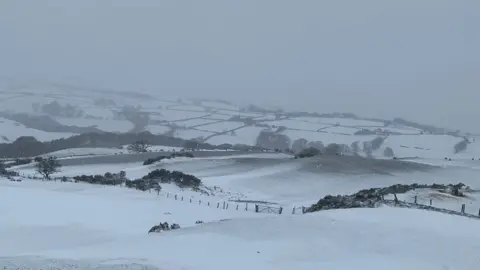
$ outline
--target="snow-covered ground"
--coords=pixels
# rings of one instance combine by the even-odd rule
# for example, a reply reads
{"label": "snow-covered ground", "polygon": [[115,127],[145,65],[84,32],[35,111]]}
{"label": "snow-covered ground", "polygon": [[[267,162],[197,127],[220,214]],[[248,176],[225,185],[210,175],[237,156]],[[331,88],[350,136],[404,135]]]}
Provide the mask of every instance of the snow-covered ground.
{"label": "snow-covered ground", "polygon": [[198,110],[192,111],[186,111],[182,109],[178,109],[175,107],[171,109],[166,108],[158,111],[162,115],[153,116],[150,118],[160,120],[175,121],[193,118],[198,118],[203,116],[208,115],[208,113],[203,111]]}
{"label": "snow-covered ground", "polygon": [[220,122],[208,124],[201,127],[201,129],[211,131],[218,132],[222,132],[230,130],[236,129],[245,125],[245,124],[239,122],[235,122],[223,121],[225,122]]}
{"label": "snow-covered ground", "polygon": [[278,127],[279,126],[283,126],[294,129],[306,130],[311,131],[316,131],[330,126],[332,125],[326,124],[322,124],[311,122],[303,121],[295,119],[288,119],[286,120],[279,120],[271,121],[267,122],[269,125]]}
{"label": "snow-covered ground", "polygon": [[323,123],[332,124],[344,126],[356,127],[365,128],[374,127],[374,128],[378,127],[382,127],[384,124],[381,122],[379,122],[367,120],[349,119],[345,118],[323,118],[318,122]]}
{"label": "snow-covered ground", "polygon": [[18,138],[22,136],[34,136],[37,140],[42,141],[49,141],[62,138],[66,138],[71,136],[78,135],[73,133],[55,132],[47,132],[40,130],[29,128],[20,123],[3,118],[0,117],[0,142],[4,142],[6,143],[15,141]]}
{"label": "snow-covered ground", "polygon": [[238,144],[255,145],[257,138],[261,131],[266,128],[260,127],[247,126],[247,127],[242,128],[235,131],[234,134],[225,134],[212,137],[206,142],[217,145],[225,143],[229,143],[233,145]]}
{"label": "snow-covered ground", "polygon": [[[361,267],[372,269],[415,269],[428,270],[449,269],[476,270],[480,261],[478,255],[480,238],[477,220],[419,210],[390,208],[341,210],[302,215],[270,215],[232,209],[224,210],[172,200],[152,193],[145,193],[118,187],[105,187],[82,184],[26,181],[20,183],[0,181],[1,212],[0,227],[0,255],[0,266],[11,264],[11,269],[19,269],[12,266],[28,265],[33,269],[69,269],[76,265],[83,266],[79,269],[164,269],[169,270],[272,269],[335,269],[344,270]],[[158,234],[146,234],[150,227],[164,221],[181,224],[182,229]],[[203,224],[195,225],[196,220],[203,220]],[[99,265],[105,268],[94,268]]]}
{"label": "snow-covered ground", "polygon": [[468,145],[466,150],[457,154],[453,154],[453,146],[463,140],[462,139],[448,135],[398,135],[396,136],[389,136],[385,141],[383,145],[385,147],[391,147],[398,157],[411,157],[434,158],[442,158],[447,157],[456,159],[460,158],[463,159],[480,158],[480,142],[473,142]]}
{"label": "snow-covered ground", "polygon": [[[351,194],[361,189],[366,189],[376,187],[384,187],[396,184],[411,184],[415,183],[426,184],[448,184],[462,182],[470,186],[474,189],[480,189],[480,184],[477,183],[477,176],[480,171],[480,164],[440,162],[434,164],[441,167],[431,171],[392,172],[388,175],[382,174],[363,173],[349,174],[340,172],[336,173],[322,173],[321,167],[315,169],[315,164],[305,163],[283,154],[269,153],[250,154],[207,157],[185,158],[180,157],[161,161],[151,165],[145,166],[141,162],[110,164],[65,166],[56,176],[66,176],[70,177],[83,174],[91,175],[96,174],[102,175],[107,172],[116,173],[122,170],[126,172],[128,178],[133,179],[140,178],[155,169],[161,169],[176,170],[195,175],[200,178],[207,189],[215,190],[214,196],[205,199],[201,193],[189,193],[188,196],[215,204],[220,201],[233,200],[266,201],[290,209],[295,206],[309,206],[326,195]],[[39,176],[32,166],[20,166],[15,168],[24,176]],[[166,184],[162,191],[180,195],[185,194],[185,192]],[[469,201],[472,207],[468,212],[473,214],[478,213],[476,196]],[[458,202],[452,200],[447,209],[458,210]]]}
{"label": "snow-covered ground", "polygon": [[197,119],[193,119],[182,121],[177,121],[176,124],[188,128],[193,127],[199,125],[205,125],[205,126],[209,124],[218,122],[218,120],[214,120],[199,118],[195,118]]}
{"label": "snow-covered ground", "polygon": [[103,131],[110,132],[127,132],[131,130],[134,126],[132,123],[126,120],[101,119],[96,119],[74,118],[75,119],[67,118],[55,118],[55,120],[61,124],[69,126],[88,127],[93,126]]}
{"label": "snow-covered ground", "polygon": [[128,153],[129,152],[125,149],[111,148],[71,148],[73,149],[69,149],[61,150],[44,154],[44,156],[54,156],[58,158],[62,158],[76,156],[86,156],[107,155],[113,155],[117,154]]}
{"label": "snow-covered ground", "polygon": [[146,131],[148,131],[152,133],[153,134],[164,134],[166,132],[170,131],[170,128],[166,126],[156,125],[149,125],[146,127]]}
{"label": "snow-covered ground", "polygon": [[203,101],[200,103],[204,106],[221,109],[228,110],[238,111],[239,109],[239,107],[234,105],[222,103],[223,102],[213,101]]}

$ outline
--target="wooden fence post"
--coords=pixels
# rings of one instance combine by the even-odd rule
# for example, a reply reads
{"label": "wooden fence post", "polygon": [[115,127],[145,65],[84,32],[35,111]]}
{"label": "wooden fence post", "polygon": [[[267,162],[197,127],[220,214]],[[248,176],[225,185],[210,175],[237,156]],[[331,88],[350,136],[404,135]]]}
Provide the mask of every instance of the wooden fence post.
{"label": "wooden fence post", "polygon": [[292,214],[295,214],[295,205],[292,210]]}
{"label": "wooden fence post", "polygon": [[226,209],[228,209],[229,205],[227,202],[225,210]]}
{"label": "wooden fence post", "polygon": [[396,195],[396,193],[392,194],[394,195],[394,200],[396,204],[398,203],[398,199]]}
{"label": "wooden fence post", "polygon": [[283,210],[283,207],[280,207],[279,212],[279,214],[282,214]]}
{"label": "wooden fence post", "polygon": [[259,211],[259,207],[256,203],[255,205],[255,212],[258,213]]}
{"label": "wooden fence post", "polygon": [[417,195],[415,195],[414,199],[414,203],[417,204]]}
{"label": "wooden fence post", "polygon": [[465,214],[465,204],[462,204],[461,213],[464,214]]}
{"label": "wooden fence post", "polygon": [[223,208],[224,210],[226,206],[226,202],[224,200],[223,204]]}
{"label": "wooden fence post", "polygon": [[430,206],[432,206],[432,199],[430,199]]}
{"label": "wooden fence post", "polygon": [[220,205],[220,204],[218,201],[217,206],[218,209]]}
{"label": "wooden fence post", "polygon": [[246,203],[245,207],[245,211],[248,211],[248,203]]}

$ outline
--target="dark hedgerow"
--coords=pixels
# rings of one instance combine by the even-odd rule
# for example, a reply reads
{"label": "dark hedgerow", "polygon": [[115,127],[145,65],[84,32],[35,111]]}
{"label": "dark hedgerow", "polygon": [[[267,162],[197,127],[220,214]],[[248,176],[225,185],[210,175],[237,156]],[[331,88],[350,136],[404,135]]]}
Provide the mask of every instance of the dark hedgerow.
{"label": "dark hedgerow", "polygon": [[198,188],[201,184],[201,180],[193,175],[188,174],[178,171],[170,171],[163,169],[158,169],[153,171],[152,171],[142,178],[144,180],[155,180],[161,183],[174,183],[178,186],[182,188],[190,187],[193,188]]}

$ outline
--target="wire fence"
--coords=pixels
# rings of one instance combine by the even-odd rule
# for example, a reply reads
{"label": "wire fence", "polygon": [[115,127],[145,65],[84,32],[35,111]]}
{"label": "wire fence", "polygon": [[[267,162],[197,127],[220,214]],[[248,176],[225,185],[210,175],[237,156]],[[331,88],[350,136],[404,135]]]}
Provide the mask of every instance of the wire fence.
{"label": "wire fence", "polygon": [[468,213],[466,210],[466,203],[459,204],[457,210],[452,209],[453,205],[448,206],[448,208],[444,207],[435,207],[435,200],[432,198],[428,198],[425,202],[427,203],[421,203],[421,201],[424,202],[424,200],[421,200],[416,194],[410,202],[403,200],[404,201],[399,200],[396,194],[393,194],[394,199],[390,200],[382,198],[382,202],[387,205],[398,207],[416,208],[421,209],[428,210],[450,214],[469,217],[472,218],[480,219],[480,206],[477,213]]}
{"label": "wire fence", "polygon": [[[208,200],[204,200],[184,195],[150,189],[143,192],[154,193],[158,196],[163,196],[164,198],[196,205],[209,207],[221,210],[250,211],[251,212],[269,214],[279,214],[277,215],[288,214],[297,215],[306,213],[307,207],[303,206],[291,206],[292,211],[284,211],[284,206],[282,206],[270,203],[246,202],[241,202],[229,200],[217,201],[213,202]],[[411,201],[397,199],[397,194],[392,194],[394,198],[392,199],[386,199],[383,196],[380,203],[386,205],[397,207],[410,208],[415,208],[434,211],[480,219],[480,206],[477,213],[467,213],[466,208],[466,203],[458,204],[459,210],[453,209],[453,205],[443,206],[439,203],[436,204],[434,198],[427,198],[429,199],[419,198],[416,194]],[[44,179],[40,177],[29,175],[22,175],[22,177],[30,179]],[[59,177],[52,179],[53,181],[65,179],[65,177]]]}
{"label": "wire fence", "polygon": [[258,213],[282,214],[284,207],[272,204],[266,204],[246,202],[239,202],[227,200],[221,201],[217,201],[213,202],[208,200],[204,200],[192,197],[187,197],[183,195],[176,194],[168,192],[156,191],[157,195],[160,196],[177,201],[201,206],[205,206],[217,209],[224,210],[244,211],[248,211]]}

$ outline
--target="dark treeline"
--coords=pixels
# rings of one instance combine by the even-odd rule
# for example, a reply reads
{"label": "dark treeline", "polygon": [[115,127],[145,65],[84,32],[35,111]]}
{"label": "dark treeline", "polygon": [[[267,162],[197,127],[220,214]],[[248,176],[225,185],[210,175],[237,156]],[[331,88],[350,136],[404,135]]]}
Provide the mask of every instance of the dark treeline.
{"label": "dark treeline", "polygon": [[[52,152],[71,148],[88,147],[119,147],[123,145],[127,145],[140,140],[148,141],[152,145],[158,145],[176,147],[184,147],[188,140],[161,135],[154,135],[149,132],[133,133],[108,133],[88,133],[72,136],[73,137],[59,139],[46,142],[41,142],[30,136],[23,136],[11,143],[4,143],[0,144],[0,157],[7,158],[32,157]],[[215,150],[216,149],[224,149],[224,146],[217,146],[206,143],[198,142],[197,149]],[[245,148],[235,150],[250,150]]]}

